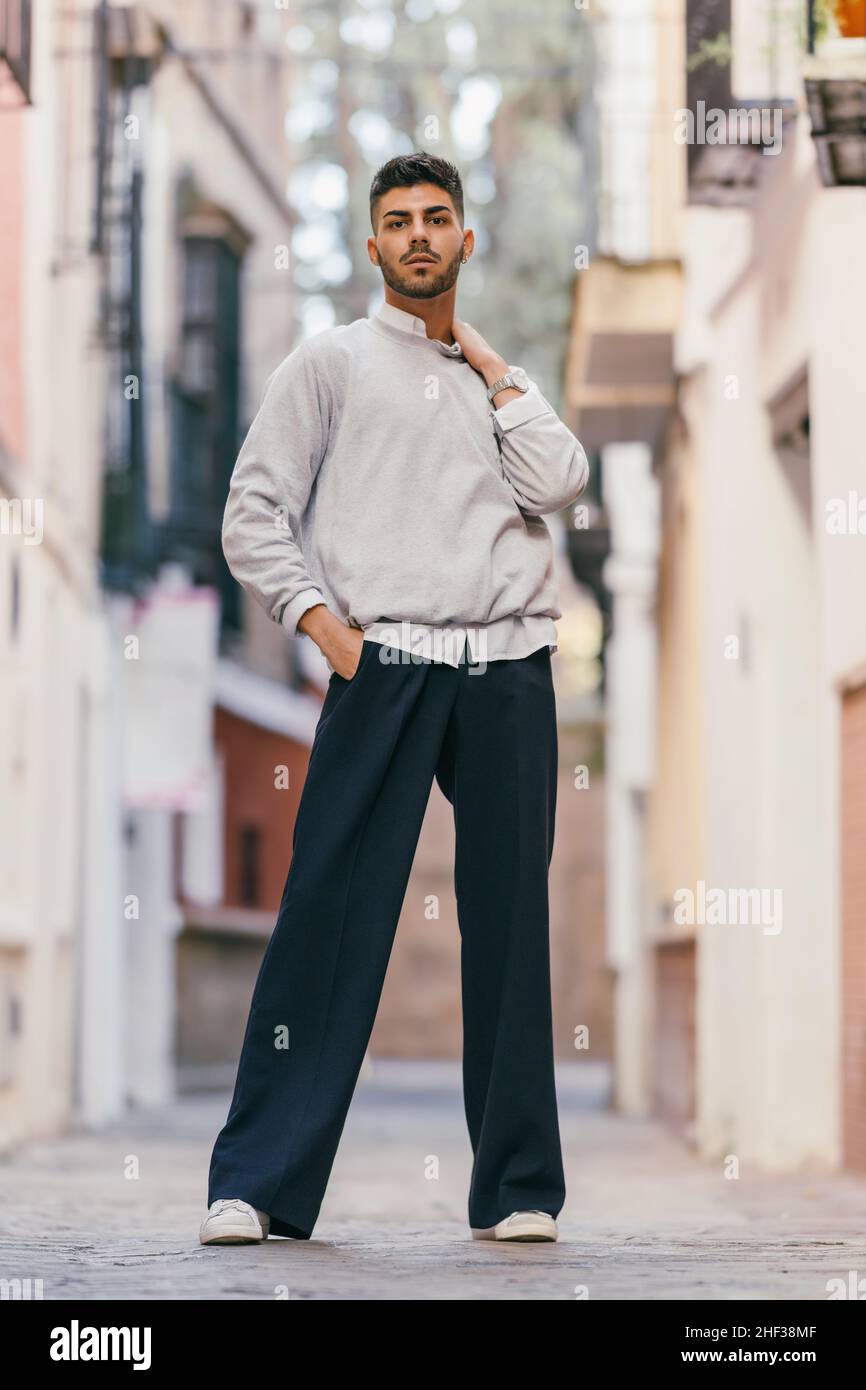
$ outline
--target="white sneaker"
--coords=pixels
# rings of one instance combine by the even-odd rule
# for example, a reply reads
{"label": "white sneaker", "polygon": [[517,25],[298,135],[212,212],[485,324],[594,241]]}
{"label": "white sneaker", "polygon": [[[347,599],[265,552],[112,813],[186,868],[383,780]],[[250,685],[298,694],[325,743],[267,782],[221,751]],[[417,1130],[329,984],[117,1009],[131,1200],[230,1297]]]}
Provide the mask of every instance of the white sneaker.
{"label": "white sneaker", "polygon": [[269,1213],[260,1211],[241,1199],[218,1199],[211,1204],[208,1214],[200,1228],[200,1243],[234,1243],[257,1242],[269,1238]]}
{"label": "white sneaker", "polygon": [[514,1212],[491,1228],[470,1228],[474,1239],[485,1239],[527,1241],[556,1241],[558,1237],[557,1222],[548,1213],[536,1210]]}

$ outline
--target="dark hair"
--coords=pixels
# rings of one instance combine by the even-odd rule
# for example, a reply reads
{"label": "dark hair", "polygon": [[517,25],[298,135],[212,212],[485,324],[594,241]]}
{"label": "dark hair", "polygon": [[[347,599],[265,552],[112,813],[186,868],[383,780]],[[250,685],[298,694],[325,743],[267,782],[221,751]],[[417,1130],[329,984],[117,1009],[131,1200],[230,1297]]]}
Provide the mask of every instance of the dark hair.
{"label": "dark hair", "polygon": [[382,195],[391,189],[423,183],[429,183],[440,187],[450,195],[462,229],[464,217],[463,193],[461,179],[456,167],[444,159],[421,151],[411,155],[395,157],[382,166],[375,175],[370,190],[370,217],[374,235],[376,231],[374,211],[375,204]]}

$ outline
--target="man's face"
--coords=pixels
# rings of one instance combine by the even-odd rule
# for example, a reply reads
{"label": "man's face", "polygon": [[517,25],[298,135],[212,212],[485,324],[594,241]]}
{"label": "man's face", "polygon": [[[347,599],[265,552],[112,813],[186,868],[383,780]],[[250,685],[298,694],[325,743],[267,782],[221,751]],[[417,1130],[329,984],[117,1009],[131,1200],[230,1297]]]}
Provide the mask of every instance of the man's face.
{"label": "man's face", "polygon": [[[368,246],[375,249],[385,282],[394,291],[409,298],[433,298],[450,289],[458,278],[465,242],[468,255],[472,233],[464,233],[449,195],[440,187],[430,184],[419,184],[388,191],[379,201],[376,213],[378,221],[376,237],[368,242]],[[426,256],[425,260],[412,259],[420,255]]]}

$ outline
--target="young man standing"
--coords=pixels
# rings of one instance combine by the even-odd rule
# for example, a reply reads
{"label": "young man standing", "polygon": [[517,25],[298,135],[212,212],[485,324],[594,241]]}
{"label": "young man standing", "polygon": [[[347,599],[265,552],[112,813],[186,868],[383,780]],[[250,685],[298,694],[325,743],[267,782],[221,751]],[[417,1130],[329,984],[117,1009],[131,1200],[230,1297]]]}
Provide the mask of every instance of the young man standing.
{"label": "young man standing", "polygon": [[583,448],[532,382],[454,313],[459,267],[473,255],[474,233],[464,229],[461,181],[453,164],[423,153],[387,162],[372,182],[368,252],[386,282],[385,303],[375,315],[321,333],[301,343],[273,372],[234,469],[223,524],[223,549],[233,575],[290,634],[304,633],[320,647],[331,671],[294,828],[292,857],[277,920],[256,981],[231,1107],[212,1154],[202,1243],[260,1240],[273,1233],[308,1240],[315,1225],[373,1025],[433,777],[453,805],[456,836],[455,884],[461,942],[464,1104],[474,1158],[468,1202],[469,1227],[476,1238],[555,1240],[565,1189],[554,1079],[549,960],[548,874],[554,839],[557,763],[556,713],[551,668],[558,609],[551,538],[542,516],[572,503],[586,487],[589,469]]}

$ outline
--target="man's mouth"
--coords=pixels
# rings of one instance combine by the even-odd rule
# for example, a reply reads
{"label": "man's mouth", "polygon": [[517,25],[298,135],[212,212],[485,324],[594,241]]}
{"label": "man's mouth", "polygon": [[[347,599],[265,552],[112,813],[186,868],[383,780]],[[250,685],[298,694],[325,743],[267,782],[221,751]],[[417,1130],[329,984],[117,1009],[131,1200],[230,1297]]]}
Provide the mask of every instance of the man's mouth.
{"label": "man's mouth", "polygon": [[418,264],[427,263],[431,264],[435,263],[434,258],[426,255],[416,255],[409,259],[406,263],[410,265],[413,264]]}

